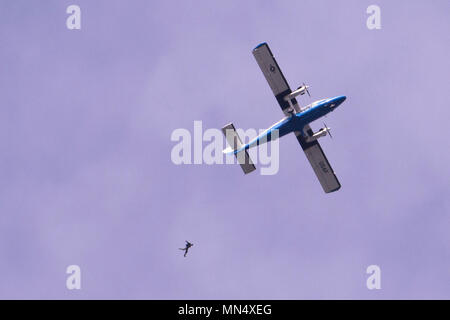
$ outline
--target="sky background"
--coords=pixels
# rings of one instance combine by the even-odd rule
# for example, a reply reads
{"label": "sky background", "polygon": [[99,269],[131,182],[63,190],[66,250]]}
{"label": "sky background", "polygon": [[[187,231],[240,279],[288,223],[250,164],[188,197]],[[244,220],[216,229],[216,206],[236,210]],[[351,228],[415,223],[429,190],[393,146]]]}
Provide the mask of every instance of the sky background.
{"label": "sky background", "polygon": [[[65,299],[450,299],[450,184],[449,99],[450,1],[134,1],[50,1],[40,2],[0,0],[0,299]],[[277,175],[263,176],[258,171],[245,177],[238,165],[173,165],[170,155],[175,143],[169,139],[174,129],[185,128],[193,132],[194,119],[203,121],[203,128],[219,128],[232,121],[240,128],[266,128],[283,116],[251,52],[259,42],[268,42],[292,88],[307,82],[313,98],[301,97],[300,104],[344,94],[348,100],[326,118],[335,138],[320,141],[342,185],[341,191],[325,195],[293,134],[280,139],[280,169]],[[82,290],[66,289],[66,267],[73,264],[81,266]],[[81,7],[81,30],[66,29],[66,8],[73,3]],[[366,289],[366,268],[373,263],[381,268],[381,290]],[[382,30],[368,30],[366,8],[372,4],[380,5]],[[186,239],[195,244],[185,259],[179,249]],[[317,131],[322,122],[312,125]]]}

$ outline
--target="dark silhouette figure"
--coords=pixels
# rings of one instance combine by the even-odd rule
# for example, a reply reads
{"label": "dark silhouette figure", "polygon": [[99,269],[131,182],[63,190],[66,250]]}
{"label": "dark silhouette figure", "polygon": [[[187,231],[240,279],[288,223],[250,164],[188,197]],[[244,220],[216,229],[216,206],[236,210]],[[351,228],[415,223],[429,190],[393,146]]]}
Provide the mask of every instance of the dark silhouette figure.
{"label": "dark silhouette figure", "polygon": [[193,245],[193,243],[191,243],[186,240],[186,247],[184,248],[178,248],[181,250],[185,251],[184,256],[185,258],[187,254],[190,247],[191,248]]}

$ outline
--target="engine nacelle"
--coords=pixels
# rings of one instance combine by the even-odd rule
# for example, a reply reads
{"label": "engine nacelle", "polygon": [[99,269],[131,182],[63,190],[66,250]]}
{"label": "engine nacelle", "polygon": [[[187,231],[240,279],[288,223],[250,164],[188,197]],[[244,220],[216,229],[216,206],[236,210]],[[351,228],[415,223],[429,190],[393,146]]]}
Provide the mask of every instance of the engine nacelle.
{"label": "engine nacelle", "polygon": [[289,101],[297,96],[302,95],[304,95],[309,87],[310,86],[303,85],[296,90],[285,96],[284,99],[285,101]]}
{"label": "engine nacelle", "polygon": [[321,128],[320,130],[315,133],[311,136],[309,136],[306,140],[307,142],[311,142],[316,140],[327,135],[329,130],[329,128]]}

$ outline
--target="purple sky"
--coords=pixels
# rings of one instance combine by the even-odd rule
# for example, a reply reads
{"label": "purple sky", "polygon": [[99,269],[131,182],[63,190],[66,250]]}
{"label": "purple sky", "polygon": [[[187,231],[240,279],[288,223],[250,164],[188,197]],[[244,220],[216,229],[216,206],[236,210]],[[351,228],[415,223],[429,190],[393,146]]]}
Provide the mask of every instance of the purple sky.
{"label": "purple sky", "polygon": [[[449,63],[450,38],[449,1],[144,1],[1,1],[0,12],[0,298],[240,299],[345,299],[450,298],[450,222]],[[179,128],[193,129],[193,120],[202,120],[204,129],[219,128],[232,120],[240,128],[266,128],[283,116],[250,50],[261,41],[268,42],[292,88],[308,82],[313,98],[300,98],[301,103],[344,94],[348,100],[326,119],[335,139],[323,139],[321,143],[343,186],[340,192],[324,194],[293,134],[280,140],[280,172],[274,176],[261,176],[258,171],[245,177],[238,166],[174,165],[170,160],[172,130]],[[67,265],[78,264],[82,271],[82,289],[69,291],[65,287]],[[66,29],[66,8],[75,3],[82,9],[82,30]],[[372,264],[381,266],[381,290],[366,289],[366,267]],[[366,9],[371,3],[380,5],[382,30],[368,30]],[[186,239],[195,243],[186,259],[178,249]]]}

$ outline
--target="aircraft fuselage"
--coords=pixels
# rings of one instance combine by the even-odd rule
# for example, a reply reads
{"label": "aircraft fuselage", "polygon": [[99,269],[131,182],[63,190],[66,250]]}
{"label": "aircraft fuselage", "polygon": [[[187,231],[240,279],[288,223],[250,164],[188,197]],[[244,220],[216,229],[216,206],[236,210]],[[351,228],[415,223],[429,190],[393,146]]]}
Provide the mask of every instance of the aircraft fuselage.
{"label": "aircraft fuselage", "polygon": [[276,135],[271,134],[276,130],[278,130],[278,138],[295,131],[300,131],[304,136],[305,134],[303,131],[304,126],[324,116],[335,109],[346,100],[346,96],[338,96],[333,98],[317,101],[306,107],[302,112],[295,113],[280,120],[262,133],[240,148],[234,151],[235,154],[245,149],[248,149],[272,140],[272,135],[275,140]]}

